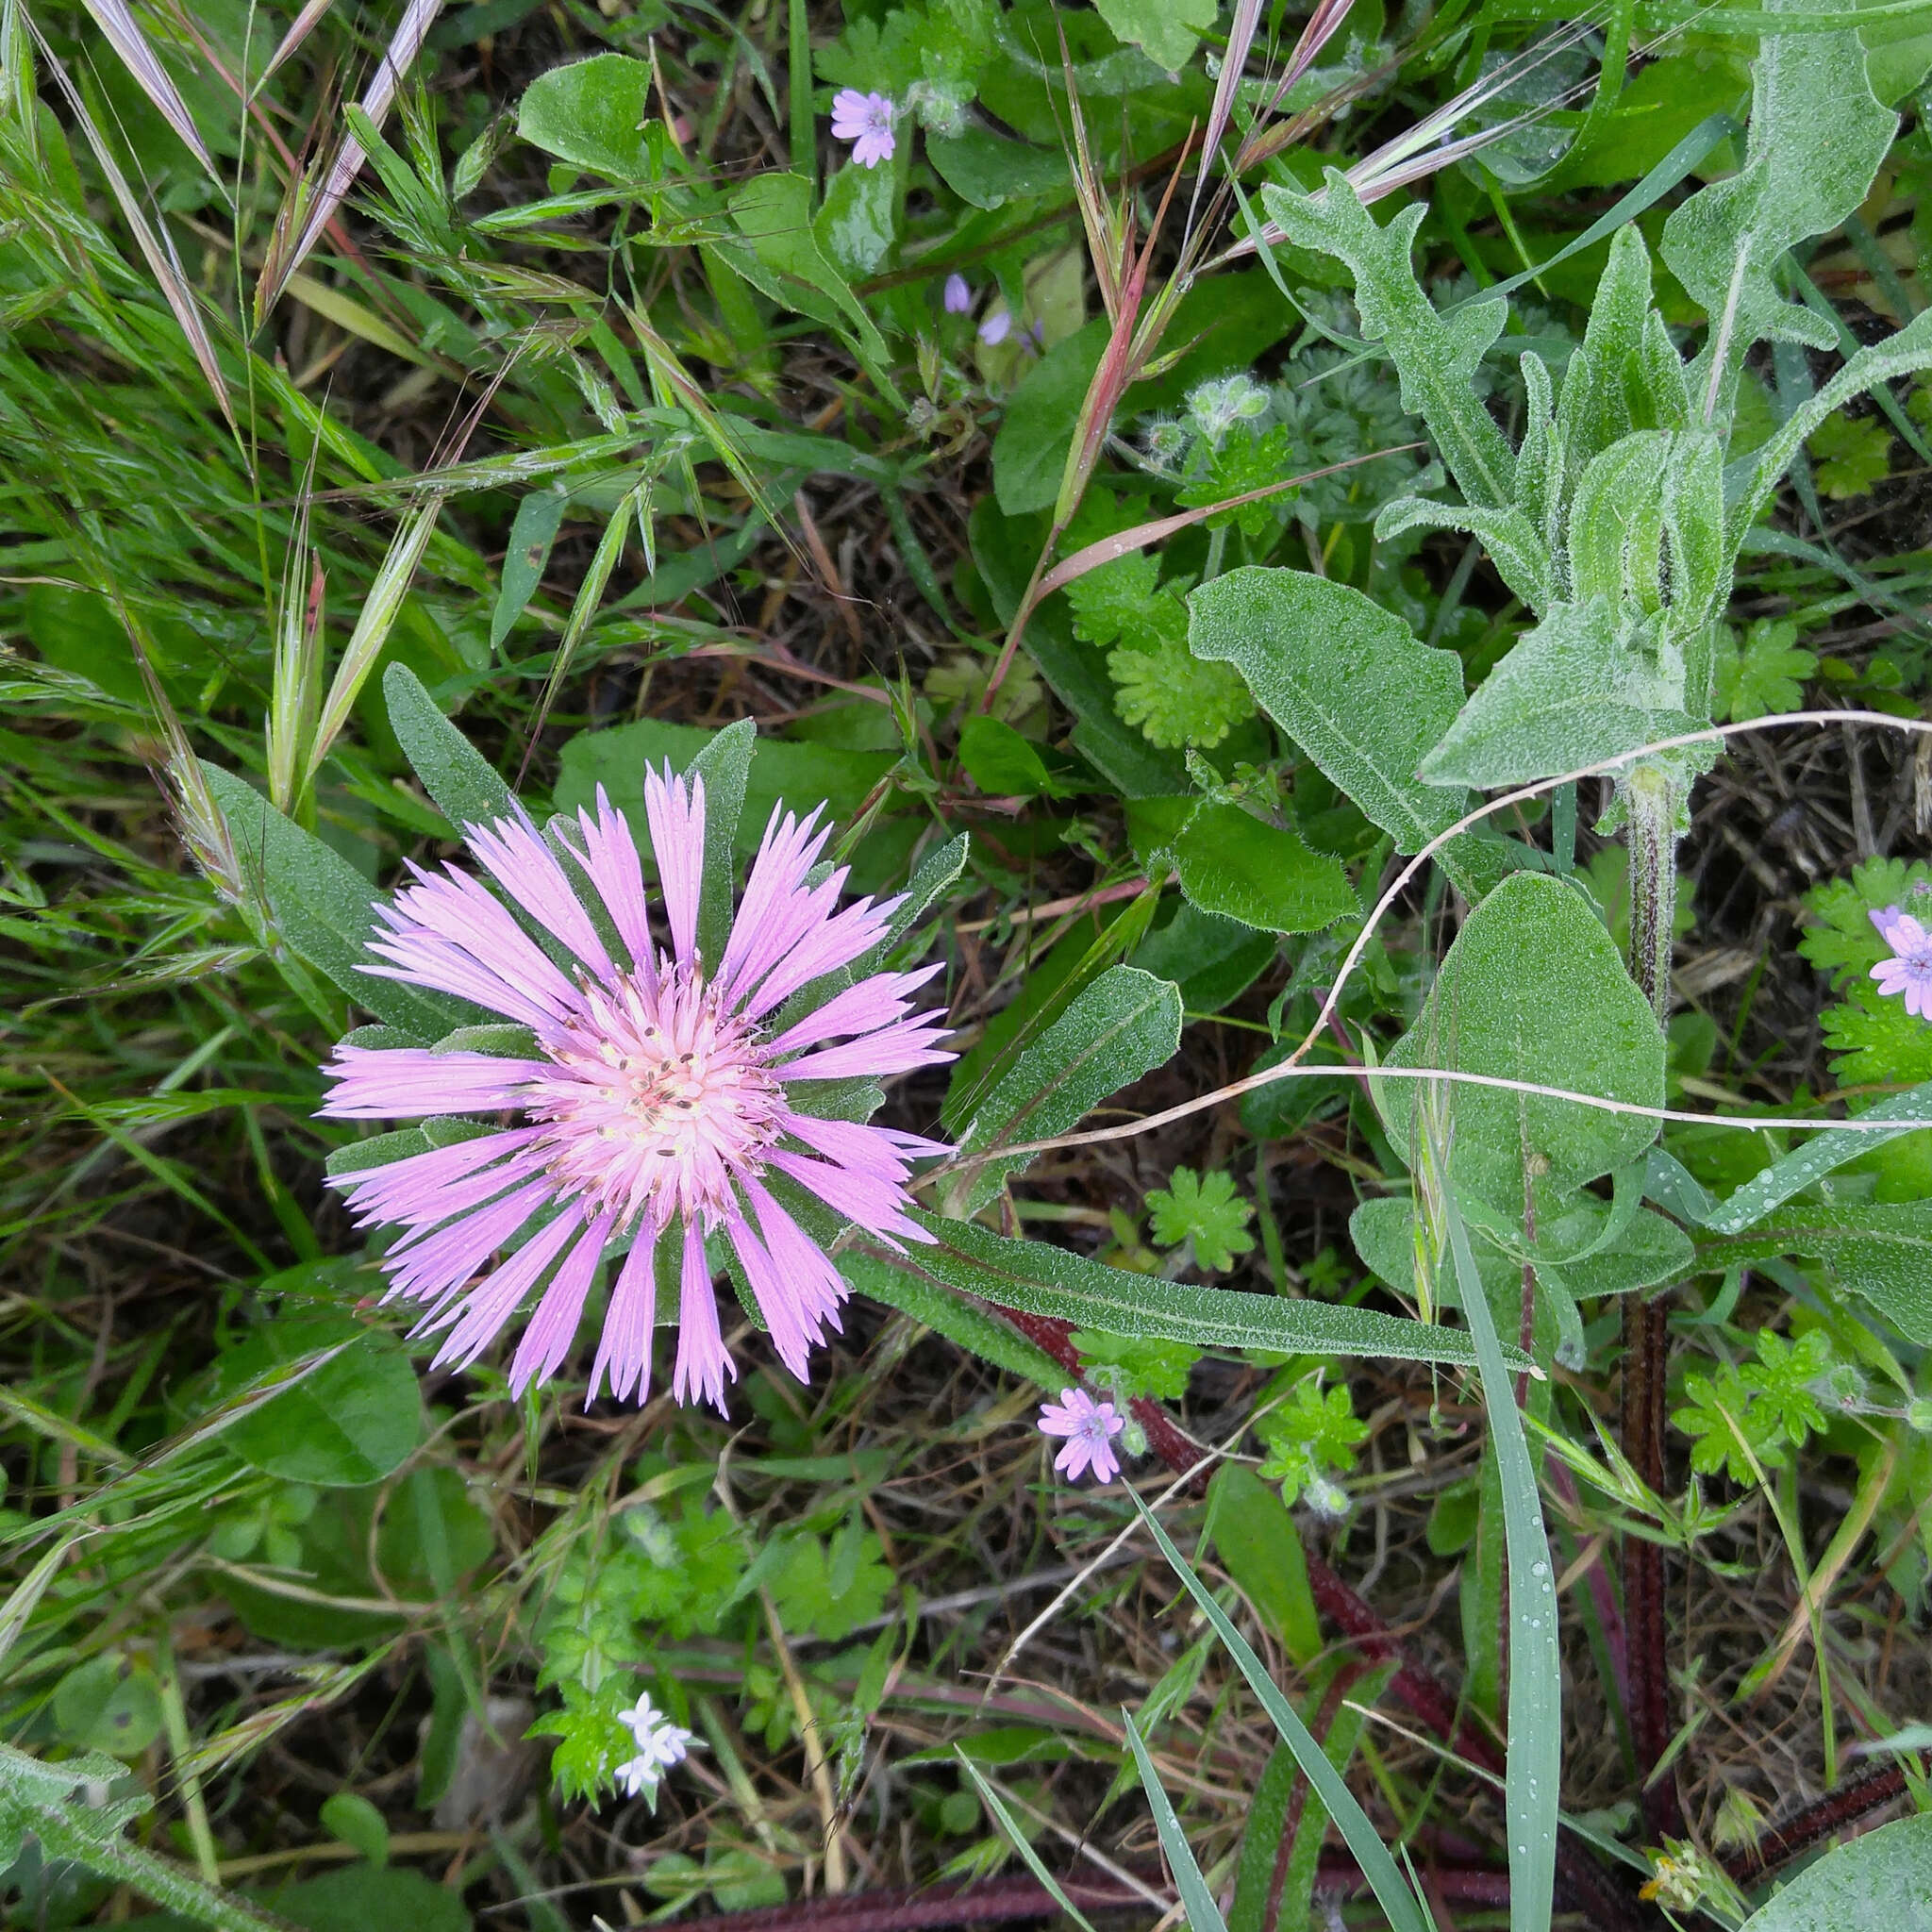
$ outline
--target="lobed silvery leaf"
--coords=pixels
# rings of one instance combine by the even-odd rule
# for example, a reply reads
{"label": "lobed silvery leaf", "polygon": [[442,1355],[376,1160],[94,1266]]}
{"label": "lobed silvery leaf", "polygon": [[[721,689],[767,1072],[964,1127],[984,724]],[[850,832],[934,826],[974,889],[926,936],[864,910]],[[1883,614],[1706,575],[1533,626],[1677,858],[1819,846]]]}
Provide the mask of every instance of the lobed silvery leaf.
{"label": "lobed silvery leaf", "polygon": [[[1708,335],[1689,375],[1693,407],[1707,426],[1727,424],[1739,368],[1751,345],[1766,339],[1830,349],[1837,338],[1829,324],[1781,295],[1773,275],[1778,262],[1794,243],[1836,228],[1862,204],[1896,134],[1897,117],[1880,104],[1871,87],[1855,6],[1841,5],[1847,25],[1841,33],[1765,33],[1753,70],[1753,96],[1743,164],[1736,175],[1703,189],[1674,209],[1663,227],[1662,258],[1708,318]],[[1770,12],[1816,10],[1807,0],[1771,0]]]}
{"label": "lobed silvery leaf", "polygon": [[1927,309],[1888,340],[1857,351],[1816,393],[1800,405],[1759,449],[1728,465],[1725,472],[1726,541],[1734,555],[1769,505],[1779,482],[1807,438],[1844,404],[1878,385],[1932,367],[1932,309]]}
{"label": "lobed silvery leaf", "polygon": [[358,1003],[393,1026],[426,1039],[437,1040],[457,1026],[488,1023],[493,1016],[454,996],[408,986],[365,972],[369,941],[376,932],[372,888],[345,858],[279,812],[240,777],[204,762],[201,767],[210,792],[229,828],[244,875],[258,881],[266,898],[275,935]]}
{"label": "lobed silvery leaf", "polygon": [[1415,275],[1410,260],[1415,236],[1428,210],[1421,202],[1402,210],[1384,227],[1375,223],[1342,173],[1329,168],[1318,193],[1271,184],[1261,191],[1267,213],[1293,243],[1336,257],[1352,270],[1363,338],[1385,343],[1398,373],[1403,408],[1423,418],[1466,500],[1481,508],[1504,508],[1515,497],[1515,458],[1474,385],[1478,366],[1507,321],[1504,301],[1479,301],[1444,314],[1437,312]]}
{"label": "lobed silvery leaf", "polygon": [[1546,613],[1556,597],[1557,584],[1551,548],[1532,519],[1515,506],[1497,508],[1445,504],[1411,495],[1387,505],[1375,518],[1374,534],[1379,543],[1416,528],[1451,530],[1478,538],[1509,590],[1537,614]]}

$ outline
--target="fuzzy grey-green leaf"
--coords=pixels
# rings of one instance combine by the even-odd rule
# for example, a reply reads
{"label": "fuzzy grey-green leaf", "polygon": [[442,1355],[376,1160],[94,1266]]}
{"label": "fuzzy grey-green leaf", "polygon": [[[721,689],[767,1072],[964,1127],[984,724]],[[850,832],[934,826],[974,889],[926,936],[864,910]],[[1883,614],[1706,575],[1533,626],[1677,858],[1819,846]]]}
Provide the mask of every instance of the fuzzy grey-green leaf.
{"label": "fuzzy grey-green leaf", "polygon": [[[1178,1046],[1182,1008],[1174,986],[1136,968],[1113,965],[1084,990],[1040,1039],[1027,1048],[974,1113],[957,1144],[963,1155],[1066,1133],[1096,1104],[1170,1058]],[[992,1159],[970,1174],[962,1211],[970,1212],[996,1195],[1007,1176],[1031,1164],[1032,1155]]]}
{"label": "fuzzy grey-green leaf", "polygon": [[1417,765],[1451,725],[1463,703],[1463,673],[1455,653],[1424,646],[1404,622],[1352,587],[1291,569],[1250,567],[1233,570],[1199,588],[1190,599],[1189,648],[1200,658],[1234,664],[1262,708],[1375,824],[1393,835],[1399,851],[1412,853],[1457,820],[1467,804],[1463,791],[1427,786],[1415,777]]}
{"label": "fuzzy grey-green leaf", "polygon": [[[1183,1342],[1203,1349],[1260,1348],[1286,1352],[1469,1364],[1474,1361],[1473,1345],[1464,1332],[1357,1307],[1179,1284],[1118,1269],[1047,1243],[1004,1238],[974,1224],[914,1211],[914,1217],[935,1239],[892,1262],[1000,1307],[1063,1319],[1081,1328]],[[1528,1367],[1528,1357],[1508,1350],[1513,1367]]]}
{"label": "fuzzy grey-green leaf", "polygon": [[[1387,1057],[1391,1066],[1444,1068],[1582,1092],[1654,1108],[1664,1103],[1664,1041],[1649,1004],[1631,979],[1599,918],[1576,888],[1545,874],[1518,872],[1505,880],[1472,912],[1445,958],[1419,1019]],[[1521,1219],[1526,1172],[1551,1190],[1569,1190],[1640,1158],[1657,1135],[1655,1120],[1580,1107],[1554,1097],[1451,1084],[1442,1091],[1453,1127],[1452,1162],[1457,1180],[1507,1217]],[[1404,1160],[1415,1161],[1416,1082],[1382,1084],[1378,1099]]]}
{"label": "fuzzy grey-green leaf", "polygon": [[1924,1932],[1932,1925],[1932,1814],[1897,1820],[1830,1852],[1778,1890],[1773,1898],[1744,1923],[1741,1932],[1841,1932],[1857,1924],[1891,1932]]}
{"label": "fuzzy grey-green leaf", "polygon": [[1528,782],[1634,753],[1646,744],[1693,731],[1698,724],[1681,706],[1683,695],[1651,661],[1639,643],[1619,637],[1619,609],[1604,595],[1584,604],[1563,604],[1517,644],[1490,675],[1420,769],[1432,782],[1491,789]]}

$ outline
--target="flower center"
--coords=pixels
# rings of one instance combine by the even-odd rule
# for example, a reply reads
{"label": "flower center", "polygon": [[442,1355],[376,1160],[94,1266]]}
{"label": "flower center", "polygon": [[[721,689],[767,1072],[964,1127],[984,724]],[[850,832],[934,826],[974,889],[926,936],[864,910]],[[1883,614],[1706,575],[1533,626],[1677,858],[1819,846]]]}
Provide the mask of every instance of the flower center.
{"label": "flower center", "polygon": [[654,987],[624,974],[614,988],[585,984],[583,1013],[542,1042],[555,1070],[530,1089],[529,1111],[551,1129],[540,1143],[553,1175],[567,1195],[588,1193],[600,1210],[615,1210],[626,1226],[645,1210],[660,1229],[675,1209],[713,1226],[732,1201],[730,1183],[735,1175],[758,1173],[784,1111],[782,1091],[767,1067],[757,1030],[736,1014],[723,1010],[718,993],[694,972],[677,967]]}

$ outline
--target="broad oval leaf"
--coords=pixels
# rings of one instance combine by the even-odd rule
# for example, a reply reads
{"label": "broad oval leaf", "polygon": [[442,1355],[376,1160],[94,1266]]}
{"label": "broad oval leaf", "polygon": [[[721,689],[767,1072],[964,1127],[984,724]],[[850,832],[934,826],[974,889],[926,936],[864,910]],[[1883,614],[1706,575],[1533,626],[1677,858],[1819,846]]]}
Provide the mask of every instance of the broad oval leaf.
{"label": "broad oval leaf", "polygon": [[649,119],[653,82],[650,63],[616,53],[605,53],[549,70],[530,84],[518,108],[518,132],[523,140],[563,160],[620,181],[642,180],[648,176],[649,161],[641,130]]}
{"label": "broad oval leaf", "polygon": [[1845,1932],[1846,1927],[1862,1926],[1886,1932],[1922,1932],[1932,1925],[1932,1815],[1920,1815],[1896,1821],[1834,1850],[1780,1889],[1772,1900],[1746,1921],[1740,1932]]}
{"label": "broad oval leaf", "polygon": [[341,1351],[291,1388],[235,1422],[225,1433],[225,1445],[252,1467],[287,1481],[350,1489],[378,1481],[398,1467],[421,1439],[421,1402],[418,1379],[407,1356],[390,1339],[344,1320],[293,1318],[267,1323],[225,1359],[223,1380],[228,1391],[334,1346]]}
{"label": "broad oval leaf", "polygon": [[[1504,881],[1473,912],[1448,953],[1417,1024],[1388,1056],[1391,1066],[1436,1067],[1562,1089],[1652,1108],[1664,1104],[1664,1040],[1649,1004],[1630,978],[1602,923],[1577,890],[1547,875],[1519,872]],[[1623,1115],[1539,1094],[1445,1083],[1441,1099],[1451,1124],[1452,1163],[1457,1181],[1513,1221],[1522,1217],[1526,1172],[1549,1191],[1570,1190],[1641,1157],[1657,1134],[1657,1122],[1641,1115]],[[1379,1103],[1404,1159],[1415,1165],[1416,1082],[1377,1083]]]}

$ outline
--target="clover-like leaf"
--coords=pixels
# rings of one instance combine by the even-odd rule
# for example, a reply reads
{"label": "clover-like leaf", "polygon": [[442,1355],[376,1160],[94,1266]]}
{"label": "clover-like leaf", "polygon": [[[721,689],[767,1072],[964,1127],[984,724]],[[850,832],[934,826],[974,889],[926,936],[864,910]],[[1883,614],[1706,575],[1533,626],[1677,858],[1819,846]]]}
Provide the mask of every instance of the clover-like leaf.
{"label": "clover-like leaf", "polygon": [[1108,669],[1116,688],[1116,706],[1124,722],[1138,725],[1151,743],[1165,748],[1190,746],[1208,750],[1220,742],[1235,725],[1254,714],[1254,702],[1240,675],[1224,664],[1202,661],[1191,655],[1185,640],[1186,617],[1177,601],[1164,594],[1161,600],[1181,614],[1177,632],[1164,629],[1150,648],[1134,648],[1124,643],[1108,653]]}
{"label": "clover-like leaf", "polygon": [[1155,600],[1159,560],[1144,550],[1121,557],[1097,566],[1067,584],[1065,593],[1072,608],[1075,631],[1085,641],[1101,645],[1110,645],[1124,637],[1137,642],[1148,637],[1148,612]]}
{"label": "clover-like leaf", "polygon": [[1175,1247],[1191,1240],[1196,1260],[1206,1271],[1220,1272],[1232,1267],[1235,1256],[1253,1250],[1256,1238],[1246,1230],[1254,1211],[1251,1204],[1236,1195],[1233,1178],[1224,1171],[1213,1171],[1203,1176],[1184,1165],[1174,1170],[1168,1190],[1152,1190],[1146,1198],[1154,1239],[1163,1246]]}
{"label": "clover-like leaf", "polygon": [[1690,1458],[1693,1472],[1705,1475],[1725,1470],[1736,1483],[1750,1484],[1757,1479],[1753,1457],[1760,1468],[1780,1467],[1785,1459],[1781,1447],[1754,1428],[1749,1391],[1735,1365],[1725,1363],[1713,1377],[1691,1372],[1684,1380],[1689,1403],[1672,1414],[1676,1428],[1695,1439]]}
{"label": "clover-like leaf", "polygon": [[1673,1414],[1678,1429],[1696,1439],[1691,1454],[1692,1471],[1708,1474],[1723,1469],[1739,1484],[1756,1481],[1758,1471],[1783,1467],[1790,1449],[1803,1447],[1811,1433],[1826,1425],[1816,1390],[1834,1368],[1830,1338],[1822,1330],[1813,1330],[1790,1344],[1771,1329],[1760,1329],[1755,1340],[1757,1359],[1740,1367],[1726,1362],[1712,1375],[1692,1373],[1684,1379],[1690,1403]]}
{"label": "clover-like leaf", "polygon": [[1807,440],[1806,448],[1817,462],[1816,482],[1820,493],[1829,500],[1841,501],[1864,495],[1889,474],[1893,438],[1884,424],[1875,418],[1853,418],[1841,412],[1829,417]]}
{"label": "clover-like leaf", "polygon": [[1817,655],[1796,645],[1797,626],[1790,620],[1758,620],[1751,625],[1735,661],[1724,675],[1722,696],[1724,714],[1736,722],[1797,710],[1803,703],[1803,681],[1816,672]]}
{"label": "clover-like leaf", "polygon": [[1319,1374],[1303,1379],[1295,1389],[1293,1399],[1261,1419],[1257,1426],[1266,1454],[1258,1474],[1265,1480],[1280,1482],[1285,1502],[1293,1503],[1305,1486],[1331,1472],[1345,1473],[1355,1466],[1356,1448],[1369,1434],[1368,1424],[1356,1417],[1348,1389],[1341,1383],[1323,1391]]}
{"label": "clover-like leaf", "polygon": [[1753,1413],[1764,1418],[1764,1427],[1795,1447],[1802,1447],[1811,1432],[1825,1427],[1825,1419],[1816,1395],[1816,1386],[1829,1374],[1833,1366],[1830,1338],[1824,1330],[1813,1329],[1790,1344],[1769,1328],[1759,1330],[1755,1342],[1759,1360],[1744,1367],[1740,1377],[1752,1392]]}

